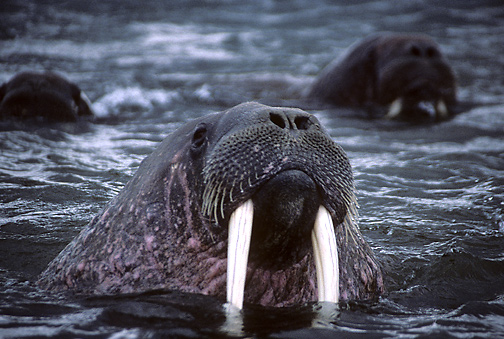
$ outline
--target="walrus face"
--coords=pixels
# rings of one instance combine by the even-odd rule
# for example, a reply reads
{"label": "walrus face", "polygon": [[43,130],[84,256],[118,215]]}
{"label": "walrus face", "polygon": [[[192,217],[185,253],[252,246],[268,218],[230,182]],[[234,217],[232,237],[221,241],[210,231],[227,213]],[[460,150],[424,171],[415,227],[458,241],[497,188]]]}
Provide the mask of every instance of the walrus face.
{"label": "walrus face", "polygon": [[398,36],[385,37],[377,44],[375,52],[376,60],[376,86],[378,102],[383,105],[388,105],[389,109],[386,118],[393,118],[416,119],[431,118],[438,120],[443,120],[449,117],[456,100],[455,78],[452,70],[444,58],[437,44],[432,40],[426,37],[404,36]]}
{"label": "walrus face", "polygon": [[51,72],[40,73],[32,72],[24,72],[18,74],[0,87],[0,118],[11,118],[24,120],[45,121],[76,121],[79,116],[88,116],[92,115],[89,101],[79,87],[60,76]]}
{"label": "walrus face", "polygon": [[[212,221],[214,237],[228,236],[228,252],[227,289],[228,301],[240,307],[243,300],[245,277],[249,260],[249,276],[252,267],[263,276],[256,280],[265,280],[276,271],[290,272],[295,276],[300,262],[309,257],[316,261],[319,300],[337,301],[339,268],[334,227],[346,227],[345,219],[354,217],[354,205],[353,179],[350,164],[344,152],[323,129],[315,117],[297,109],[273,108],[256,104],[244,104],[228,112],[213,129],[203,123],[196,127],[193,139],[193,153],[196,159],[201,155],[202,183],[202,213]],[[262,303],[266,303],[260,287],[249,285],[244,291]],[[274,291],[278,300],[283,291]],[[312,247],[315,252],[311,257]],[[236,115],[242,111],[247,113]]]}
{"label": "walrus face", "polygon": [[389,33],[378,33],[370,36],[356,43],[337,59],[325,67],[307,91],[306,97],[335,105],[351,107],[361,107],[367,109],[371,116],[382,116],[383,107],[386,111],[385,118],[407,120],[411,122],[422,122],[447,119],[455,114],[456,104],[456,86],[454,73],[442,55],[437,44],[427,36]]}

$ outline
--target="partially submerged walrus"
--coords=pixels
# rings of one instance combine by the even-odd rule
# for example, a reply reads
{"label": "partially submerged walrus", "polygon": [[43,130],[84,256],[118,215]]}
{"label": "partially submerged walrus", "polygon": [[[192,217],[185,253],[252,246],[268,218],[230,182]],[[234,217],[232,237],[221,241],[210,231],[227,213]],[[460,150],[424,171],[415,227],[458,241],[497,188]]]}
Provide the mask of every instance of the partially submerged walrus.
{"label": "partially submerged walrus", "polygon": [[345,151],[333,141],[314,116],[298,109],[271,107],[255,103],[245,103],[220,113],[208,115],[187,123],[167,137],[152,154],[145,159],[134,176],[123,189],[49,265],[39,278],[39,285],[49,290],[72,290],[79,293],[112,294],[163,288],[220,296],[241,308],[243,301],[273,306],[293,305],[311,301],[333,301],[372,297],[382,292],[384,287],[380,265],[358,229],[352,170]]}
{"label": "partially submerged walrus", "polygon": [[430,37],[423,35],[382,33],[370,36],[351,46],[347,52],[324,68],[314,82],[308,92],[308,98],[339,106],[374,108],[378,106],[385,107],[387,111],[385,117],[409,120],[427,119],[442,120],[447,119],[453,115],[456,102],[456,82],[454,73],[447,61],[443,56],[438,45]]}
{"label": "partially submerged walrus", "polygon": [[82,117],[89,117],[93,116],[89,100],[76,84],[69,81],[60,75],[53,72],[23,72],[17,74],[8,81],[4,83],[0,86],[0,120],[31,120],[37,122],[73,122]]}

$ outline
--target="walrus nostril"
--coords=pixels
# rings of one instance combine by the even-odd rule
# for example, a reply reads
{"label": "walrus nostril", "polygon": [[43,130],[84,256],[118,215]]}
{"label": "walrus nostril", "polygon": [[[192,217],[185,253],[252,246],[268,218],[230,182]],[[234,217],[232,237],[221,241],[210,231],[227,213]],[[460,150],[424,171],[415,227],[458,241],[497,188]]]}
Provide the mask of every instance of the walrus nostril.
{"label": "walrus nostril", "polygon": [[432,58],[436,56],[437,56],[437,50],[433,47],[428,47],[426,51],[426,53],[427,57]]}
{"label": "walrus nostril", "polygon": [[290,114],[278,113],[274,112],[270,112],[269,115],[270,121],[282,129],[287,128],[293,130],[307,130],[314,123],[310,119],[310,115]]}
{"label": "walrus nostril", "polygon": [[280,114],[271,112],[270,115],[270,119],[274,124],[283,129],[284,128],[286,127],[286,122],[284,116]]}
{"label": "walrus nostril", "polygon": [[435,47],[429,46],[425,48],[421,46],[416,45],[412,45],[410,48],[410,53],[415,56],[420,57],[432,58],[437,56],[438,53]]}
{"label": "walrus nostril", "polygon": [[421,50],[417,45],[413,45],[412,47],[411,45],[410,51],[412,55],[416,56],[420,56],[422,55],[422,51]]}
{"label": "walrus nostril", "polygon": [[311,125],[310,120],[308,116],[298,116],[294,119],[294,123],[298,130],[307,130],[310,126]]}

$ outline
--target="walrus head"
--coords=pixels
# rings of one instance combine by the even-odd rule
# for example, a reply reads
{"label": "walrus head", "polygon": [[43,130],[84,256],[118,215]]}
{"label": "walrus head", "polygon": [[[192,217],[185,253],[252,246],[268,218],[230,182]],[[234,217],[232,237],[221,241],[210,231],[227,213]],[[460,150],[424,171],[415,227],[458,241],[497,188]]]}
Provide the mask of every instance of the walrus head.
{"label": "walrus head", "polygon": [[453,107],[456,102],[456,90],[454,73],[443,56],[437,44],[430,38],[424,36],[396,35],[382,38],[377,44],[374,52],[376,65],[376,97],[379,104],[390,106],[386,118],[407,118],[418,119],[424,117],[432,117],[436,120],[444,120],[451,116]]}
{"label": "walrus head", "polygon": [[356,207],[352,172],[346,153],[328,135],[314,116],[298,109],[269,107],[255,103],[245,103],[224,112],[206,116],[189,123],[172,134],[143,162],[135,175],[120,193],[47,268],[39,281],[42,286],[53,289],[68,289],[96,293],[130,292],[154,288],[171,288],[226,297],[229,302],[241,308],[243,301],[273,306],[293,305],[311,301],[333,301],[371,297],[384,290],[380,266],[356,225]]}
{"label": "walrus head", "polygon": [[54,122],[58,121],[63,122],[72,122],[83,116],[92,116],[91,106],[89,100],[76,84],[70,82],[61,76],[53,72],[46,72],[42,73],[34,72],[23,72],[16,75],[7,82],[1,85],[0,90],[0,118],[5,119],[27,120]]}
{"label": "walrus head", "polygon": [[454,73],[447,61],[443,56],[438,45],[429,37],[422,35],[377,33],[353,44],[344,54],[324,68],[307,92],[307,97],[340,106],[361,107],[367,108],[374,116],[380,116],[384,107],[386,112],[383,116],[387,118],[414,121],[438,121],[447,119],[453,116],[456,103],[456,83]]}

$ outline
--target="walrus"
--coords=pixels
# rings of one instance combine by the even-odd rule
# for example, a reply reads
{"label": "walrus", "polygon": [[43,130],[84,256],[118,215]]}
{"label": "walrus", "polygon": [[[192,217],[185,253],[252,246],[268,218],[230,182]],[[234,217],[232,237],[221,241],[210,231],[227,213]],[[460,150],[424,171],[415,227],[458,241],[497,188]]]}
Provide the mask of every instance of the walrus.
{"label": "walrus", "polygon": [[370,36],[352,45],[346,52],[323,69],[309,89],[307,98],[338,106],[361,107],[376,112],[376,108],[384,107],[387,112],[385,117],[393,119],[414,120],[428,119],[435,120],[444,120],[453,116],[456,103],[456,82],[454,73],[448,62],[444,57],[437,43],[426,35],[379,33]]}
{"label": "walrus", "polygon": [[16,120],[42,122],[74,122],[83,117],[89,118],[93,116],[91,105],[87,97],[76,84],[69,81],[57,73],[48,71],[44,72],[38,72],[29,71],[16,74],[11,79],[0,86],[0,120]]}
{"label": "walrus", "polygon": [[382,268],[357,226],[357,207],[351,166],[343,149],[334,142],[315,117],[299,109],[268,106],[256,103],[243,103],[226,111],[201,117],[187,123],[165,138],[151,155],[144,159],[134,175],[121,191],[41,273],[38,283],[43,289],[89,294],[135,293],[153,289],[168,289],[217,296],[240,308],[244,302],[273,306],[287,306],[313,301],[333,301],[372,298],[384,290]]}

